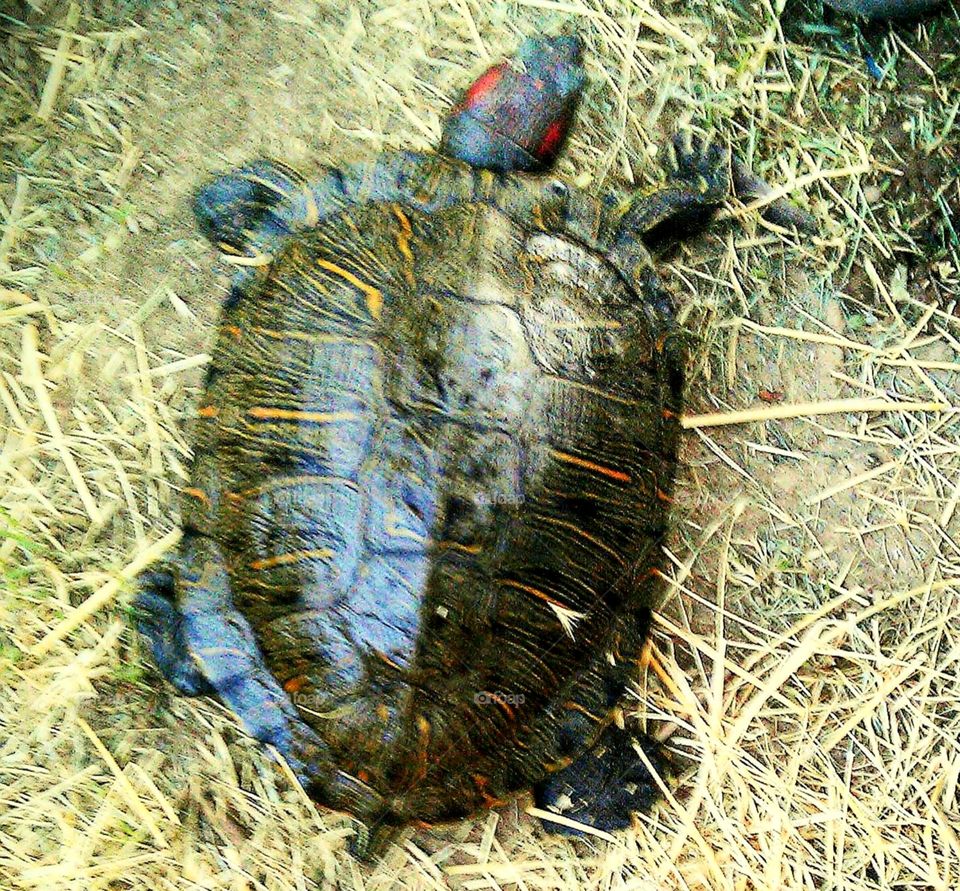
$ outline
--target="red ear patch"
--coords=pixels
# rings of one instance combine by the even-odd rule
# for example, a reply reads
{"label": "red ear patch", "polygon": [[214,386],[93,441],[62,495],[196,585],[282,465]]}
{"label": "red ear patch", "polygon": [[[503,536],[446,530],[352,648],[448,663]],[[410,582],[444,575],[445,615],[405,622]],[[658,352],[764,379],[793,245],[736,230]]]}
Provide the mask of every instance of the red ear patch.
{"label": "red ear patch", "polygon": [[550,123],[540,143],[535,149],[534,154],[538,159],[545,160],[553,156],[562,142],[566,132],[569,118],[561,117]]}
{"label": "red ear patch", "polygon": [[535,171],[551,165],[561,149],[569,129],[584,79],[579,42],[563,37],[531,40],[524,43],[518,55],[524,67],[515,67],[509,62],[501,62],[490,67],[472,83],[446,117],[440,149],[443,154],[460,159],[475,167],[504,171]]}
{"label": "red ear patch", "polygon": [[489,69],[475,81],[467,91],[461,104],[464,108],[469,109],[483,100],[498,84],[506,67],[504,62]]}

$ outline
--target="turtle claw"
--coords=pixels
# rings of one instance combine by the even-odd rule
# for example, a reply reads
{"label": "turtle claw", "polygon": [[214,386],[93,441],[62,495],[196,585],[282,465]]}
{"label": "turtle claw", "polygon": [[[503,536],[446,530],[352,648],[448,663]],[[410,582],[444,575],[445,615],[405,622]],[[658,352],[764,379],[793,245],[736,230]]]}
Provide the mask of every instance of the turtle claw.
{"label": "turtle claw", "polygon": [[705,137],[700,137],[687,128],[683,128],[668,142],[665,165],[668,178],[672,183],[685,185],[702,196],[704,203],[710,204],[722,202],[731,193],[730,169],[731,157],[729,149],[715,139],[714,134],[710,133]]}
{"label": "turtle claw", "polygon": [[362,820],[357,820],[355,827],[355,834],[348,840],[348,851],[357,860],[369,862],[381,856],[387,848],[397,837],[399,833],[398,827],[392,823],[376,821],[370,826]]}
{"label": "turtle claw", "polygon": [[[705,137],[698,136],[688,128],[684,128],[674,136],[667,146],[667,157],[665,163],[668,179],[671,183],[692,190],[701,196],[704,204],[718,204],[733,195],[744,202],[765,196],[771,187],[753,173],[740,159],[733,157],[728,148],[716,141],[712,132]],[[787,200],[779,199],[766,207],[762,213],[765,219],[787,229],[795,227],[801,232],[814,233],[819,229],[813,217]]]}
{"label": "turtle claw", "polygon": [[639,238],[649,249],[658,250],[679,238],[701,229],[709,220],[717,208],[731,195],[730,150],[711,136],[701,137],[684,128],[666,144],[663,163],[667,177],[663,187],[651,193],[641,193],[630,199],[618,221],[614,242],[624,242],[628,245]]}

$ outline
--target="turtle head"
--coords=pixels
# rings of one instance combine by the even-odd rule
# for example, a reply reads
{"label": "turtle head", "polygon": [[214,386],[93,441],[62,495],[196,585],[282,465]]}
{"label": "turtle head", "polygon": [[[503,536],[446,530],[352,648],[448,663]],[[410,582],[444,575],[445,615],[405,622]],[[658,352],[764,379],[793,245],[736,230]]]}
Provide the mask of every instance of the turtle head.
{"label": "turtle head", "polygon": [[541,171],[552,164],[564,142],[584,84],[581,41],[575,36],[529,37],[520,47],[514,60],[501,62],[486,70],[467,90],[445,120],[440,152],[478,167],[504,172],[514,170]]}

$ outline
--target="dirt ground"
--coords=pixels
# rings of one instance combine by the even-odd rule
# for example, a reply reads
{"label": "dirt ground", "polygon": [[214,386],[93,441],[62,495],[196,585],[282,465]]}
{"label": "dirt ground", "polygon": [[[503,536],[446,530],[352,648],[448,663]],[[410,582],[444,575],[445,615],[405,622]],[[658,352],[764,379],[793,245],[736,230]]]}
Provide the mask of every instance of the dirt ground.
{"label": "dirt ground", "polygon": [[[810,2],[654,0],[398,0],[392,3],[27,0],[0,9],[0,889],[363,888],[952,889],[960,886],[960,124],[960,8],[953,2],[922,22],[858,24]],[[687,415],[817,404],[784,417],[687,431],[669,554],[673,582],[632,707],[686,767],[662,806],[613,839],[566,840],[543,834],[526,798],[458,825],[412,830],[377,864],[357,864],[345,851],[351,820],[314,809],[283,764],[244,735],[216,701],[183,699],[157,676],[129,624],[130,578],[171,545],[190,447],[189,422],[230,270],[197,231],[189,209],[192,192],[212,174],[267,154],[309,173],[393,148],[431,149],[457,92],[527,35],[574,28],[586,39],[589,81],[580,116],[556,173],[587,188],[658,182],[657,146],[687,120],[719,132],[751,167],[819,220],[816,237],[779,232],[733,200],[708,232],[668,254],[662,268],[691,341]]]}

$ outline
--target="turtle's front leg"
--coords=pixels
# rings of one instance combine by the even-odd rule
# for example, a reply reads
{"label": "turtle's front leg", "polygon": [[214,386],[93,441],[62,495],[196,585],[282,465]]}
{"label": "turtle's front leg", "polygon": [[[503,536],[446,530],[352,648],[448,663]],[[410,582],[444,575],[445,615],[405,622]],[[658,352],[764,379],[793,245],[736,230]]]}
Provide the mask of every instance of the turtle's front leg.
{"label": "turtle's front leg", "polygon": [[[726,199],[735,195],[739,200],[748,201],[764,196],[771,188],[724,146],[710,138],[704,139],[684,129],[667,144],[664,166],[667,172],[667,183],[657,191],[636,196],[628,202],[617,222],[615,241],[622,242],[641,240],[650,248],[657,248],[702,228]],[[816,232],[818,227],[812,216],[786,199],[780,199],[767,204],[761,212],[765,219],[784,228],[794,228],[807,233]]]}
{"label": "turtle's front leg", "polygon": [[684,129],[667,144],[665,164],[668,182],[656,191],[640,195],[630,200],[618,221],[616,241],[641,239],[650,247],[680,238],[704,225],[724,200],[731,195],[730,151],[722,145],[710,139],[703,139]]}
{"label": "turtle's front leg", "polygon": [[278,212],[281,206],[303,190],[303,178],[295,171],[285,165],[270,160],[259,160],[229,173],[217,177],[201,188],[194,197],[194,212],[200,229],[213,244],[231,253],[248,253],[252,243],[266,230],[272,229],[278,236],[288,234],[290,230],[285,218],[288,214]]}

